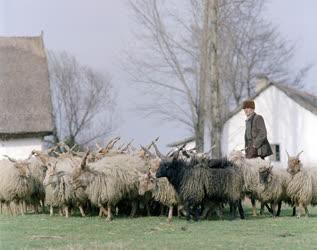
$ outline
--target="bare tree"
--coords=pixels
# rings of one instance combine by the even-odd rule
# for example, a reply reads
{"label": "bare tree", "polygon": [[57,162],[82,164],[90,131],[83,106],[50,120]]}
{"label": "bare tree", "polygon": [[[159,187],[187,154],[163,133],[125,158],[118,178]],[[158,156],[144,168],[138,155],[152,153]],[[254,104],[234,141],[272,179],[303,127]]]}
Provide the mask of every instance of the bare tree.
{"label": "bare tree", "polygon": [[266,1],[260,0],[191,0],[185,1],[129,0],[137,21],[143,29],[139,29],[136,35],[141,50],[129,52],[128,57],[131,66],[128,70],[134,81],[142,84],[142,90],[151,96],[151,101],[142,105],[142,110],[149,115],[157,115],[165,120],[178,122],[190,128],[195,137],[198,151],[202,151],[204,147],[204,129],[206,125],[207,115],[210,119],[211,145],[215,156],[221,155],[220,138],[223,124],[228,113],[240,103],[242,99],[253,95],[255,91],[255,79],[258,74],[264,74],[273,79],[300,82],[309,68],[303,69],[294,78],[289,69],[289,63],[293,57],[294,47],[282,38],[278,31],[262,18],[263,7]]}
{"label": "bare tree", "polygon": [[203,151],[205,106],[205,95],[204,86],[206,86],[207,75],[207,71],[200,68],[208,69],[207,58],[204,51],[198,50],[202,46],[206,46],[207,41],[202,41],[200,37],[204,34],[201,29],[197,29],[195,25],[190,25],[194,22],[194,19],[190,22],[182,20],[168,10],[162,1],[150,0],[131,1],[130,4],[133,10],[136,14],[138,23],[143,26],[143,32],[136,34],[137,40],[143,41],[147,47],[143,45],[137,53],[128,53],[128,59],[131,67],[127,69],[134,81],[142,84],[142,90],[151,95],[152,102],[142,106],[142,110],[149,115],[155,114],[167,121],[176,121],[184,125],[192,131],[196,136],[196,142],[199,151]]}
{"label": "bare tree", "polygon": [[113,125],[112,118],[115,106],[113,89],[110,76],[106,76],[93,70],[86,66],[80,65],[75,57],[65,52],[59,53],[49,52],[48,55],[53,107],[53,116],[55,121],[56,131],[56,136],[57,140],[66,140],[69,145],[79,144],[84,145],[89,143],[99,138],[103,138],[111,133],[113,129]]}

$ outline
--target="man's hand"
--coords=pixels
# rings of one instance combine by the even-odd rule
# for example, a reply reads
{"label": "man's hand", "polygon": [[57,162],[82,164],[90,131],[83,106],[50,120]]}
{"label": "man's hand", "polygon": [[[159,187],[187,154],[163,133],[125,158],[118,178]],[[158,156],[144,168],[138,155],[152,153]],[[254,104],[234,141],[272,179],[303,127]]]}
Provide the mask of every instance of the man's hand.
{"label": "man's hand", "polygon": [[246,149],[246,158],[254,158],[258,157],[257,149],[253,146],[255,145],[252,145]]}

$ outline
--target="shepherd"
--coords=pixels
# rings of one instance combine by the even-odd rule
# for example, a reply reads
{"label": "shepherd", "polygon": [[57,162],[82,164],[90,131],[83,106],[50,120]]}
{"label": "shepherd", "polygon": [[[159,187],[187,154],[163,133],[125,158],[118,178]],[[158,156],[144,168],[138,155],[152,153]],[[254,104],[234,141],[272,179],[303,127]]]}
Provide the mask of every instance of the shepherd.
{"label": "shepherd", "polygon": [[245,136],[245,140],[246,158],[252,158],[261,157],[263,160],[267,156],[269,156],[273,154],[271,147],[267,138],[267,132],[264,120],[262,116],[255,113],[255,104],[253,100],[247,100],[243,102],[243,109],[247,118],[246,121]]}

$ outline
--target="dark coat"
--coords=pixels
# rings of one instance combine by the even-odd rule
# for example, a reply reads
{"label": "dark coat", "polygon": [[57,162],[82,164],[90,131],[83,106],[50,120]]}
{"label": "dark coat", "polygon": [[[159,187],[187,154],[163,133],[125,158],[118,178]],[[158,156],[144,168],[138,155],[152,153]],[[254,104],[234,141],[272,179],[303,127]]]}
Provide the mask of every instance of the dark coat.
{"label": "dark coat", "polygon": [[263,117],[262,116],[255,113],[250,117],[250,118],[246,120],[245,141],[246,154],[247,158],[264,157],[268,156],[273,154],[272,150],[267,138],[267,133],[266,128]]}

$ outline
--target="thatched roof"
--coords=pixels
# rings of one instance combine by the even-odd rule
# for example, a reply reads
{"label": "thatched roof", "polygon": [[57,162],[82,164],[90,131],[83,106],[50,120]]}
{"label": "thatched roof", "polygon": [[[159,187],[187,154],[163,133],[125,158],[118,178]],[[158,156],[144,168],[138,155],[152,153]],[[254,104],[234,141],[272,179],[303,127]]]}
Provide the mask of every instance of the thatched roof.
{"label": "thatched roof", "polygon": [[25,136],[29,134],[36,135],[41,135],[50,134],[53,129],[51,112],[52,108],[50,94],[50,89],[47,60],[44,47],[42,36],[37,37],[0,37],[0,137]]}

